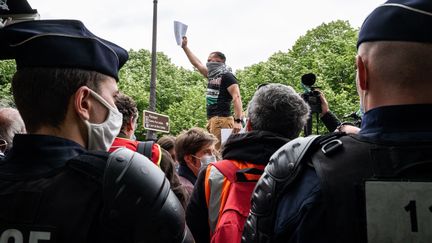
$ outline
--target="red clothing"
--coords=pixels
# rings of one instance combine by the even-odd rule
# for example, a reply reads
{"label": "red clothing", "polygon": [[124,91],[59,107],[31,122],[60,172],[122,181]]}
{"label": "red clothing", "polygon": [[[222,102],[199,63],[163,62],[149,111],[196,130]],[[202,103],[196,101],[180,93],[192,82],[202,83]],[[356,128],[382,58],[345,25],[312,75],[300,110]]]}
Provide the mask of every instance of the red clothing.
{"label": "red clothing", "polygon": [[[137,141],[119,137],[116,137],[114,141],[109,150],[109,152],[112,152],[119,148],[127,148],[133,151],[137,151],[137,147],[140,142],[141,141]],[[161,156],[162,155],[160,146],[156,143],[154,143],[152,149],[152,158],[149,158],[152,162],[158,166],[160,166]]]}

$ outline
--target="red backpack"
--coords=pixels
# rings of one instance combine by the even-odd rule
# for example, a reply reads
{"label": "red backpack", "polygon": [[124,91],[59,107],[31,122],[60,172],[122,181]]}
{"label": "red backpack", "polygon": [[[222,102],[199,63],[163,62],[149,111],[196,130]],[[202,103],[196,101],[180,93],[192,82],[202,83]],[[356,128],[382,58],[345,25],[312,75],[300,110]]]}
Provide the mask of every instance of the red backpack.
{"label": "red backpack", "polygon": [[[216,162],[210,163],[207,169],[205,184],[205,191],[207,204],[209,211],[209,218],[211,243],[240,243],[245,222],[250,210],[250,199],[256,183],[263,172],[265,165],[258,165],[230,160],[223,160]],[[209,181],[210,176],[214,177],[215,173],[220,173],[224,176],[216,176],[216,180]]]}

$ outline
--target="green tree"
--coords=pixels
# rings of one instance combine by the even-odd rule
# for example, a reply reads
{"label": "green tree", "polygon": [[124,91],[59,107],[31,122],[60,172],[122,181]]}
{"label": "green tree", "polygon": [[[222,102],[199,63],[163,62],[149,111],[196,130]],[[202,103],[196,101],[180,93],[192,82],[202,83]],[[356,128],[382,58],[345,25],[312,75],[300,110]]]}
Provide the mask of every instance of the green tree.
{"label": "green tree", "polygon": [[[306,73],[315,73],[317,77],[316,85],[323,91],[329,103],[331,109],[338,117],[342,117],[346,114],[358,110],[358,98],[355,87],[355,67],[356,43],[358,30],[352,28],[347,21],[341,20],[323,24],[311,30],[307,31],[305,35],[300,37],[288,52],[278,52],[272,55],[268,60],[236,72],[241,82],[241,91],[243,96],[244,102],[248,102],[253,94],[258,84],[271,82],[276,83],[281,83],[289,85],[296,89],[300,93],[306,92],[301,84],[301,76]],[[320,133],[326,132],[324,127],[321,125]]]}
{"label": "green tree", "polygon": [[[205,91],[205,80],[199,73],[187,70],[183,68],[175,66],[165,54],[161,53],[157,53],[156,102],[156,112],[170,116],[170,133],[175,134],[183,130],[191,127],[191,124],[201,126],[206,119],[205,114],[205,107],[203,99]],[[148,50],[141,49],[137,51],[129,50],[129,60],[121,70],[120,75],[119,89],[123,92],[131,97],[135,100],[140,111],[147,110],[149,106],[150,82],[151,54]],[[139,138],[143,140],[145,131],[142,126],[142,118],[140,119],[138,128]],[[204,111],[200,113],[201,108]]]}
{"label": "green tree", "polygon": [[0,61],[0,106],[13,106],[13,100],[11,86],[11,81],[14,74],[16,70],[15,62],[12,60],[2,60],[4,61]]}
{"label": "green tree", "polygon": [[[350,26],[348,22],[339,20],[321,25],[309,31],[298,39],[291,49],[286,52],[279,51],[270,56],[268,60],[237,71],[236,75],[239,80],[244,110],[259,84],[272,82],[286,84],[293,87],[300,93],[304,92],[300,81],[303,74],[312,72],[317,75],[317,85],[323,91],[330,105],[331,110],[339,117],[358,109],[358,98],[355,87],[355,70],[354,63],[356,52],[356,39],[358,31]],[[194,126],[204,127],[206,123],[205,99],[206,81],[196,70],[191,71],[174,65],[164,53],[157,53],[157,93],[156,112],[170,116],[171,134],[176,135],[181,131]],[[120,75],[119,89],[137,102],[138,107],[141,112],[149,107],[151,53],[147,50],[129,50],[129,60],[121,70]],[[0,61],[0,101],[8,104],[12,102],[12,97],[10,87],[12,76],[15,71],[15,65],[13,61]],[[144,139],[144,130],[142,126],[142,114],[140,114],[138,133],[140,139]],[[321,134],[326,130],[321,127]]]}

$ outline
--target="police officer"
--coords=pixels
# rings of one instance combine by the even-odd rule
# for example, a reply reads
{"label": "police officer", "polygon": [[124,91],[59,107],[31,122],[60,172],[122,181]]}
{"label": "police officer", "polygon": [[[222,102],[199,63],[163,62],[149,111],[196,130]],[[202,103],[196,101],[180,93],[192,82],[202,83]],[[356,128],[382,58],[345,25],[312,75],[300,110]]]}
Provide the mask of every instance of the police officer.
{"label": "police officer", "polygon": [[117,83],[119,70],[128,59],[126,50],[94,35],[78,20],[41,20],[16,23],[0,29],[0,59],[16,59],[17,71],[13,78],[12,85],[15,102],[27,128],[28,135],[15,135],[13,147],[0,167],[0,242],[78,242],[192,242],[185,223],[183,209],[171,190],[163,173],[156,166],[143,156],[126,149],[120,149],[110,155],[106,152],[120,129],[123,120],[113,101],[118,92]]}
{"label": "police officer", "polygon": [[243,236],[243,242],[432,242],[430,227],[432,220],[431,206],[432,148],[432,127],[427,115],[432,112],[432,33],[430,29],[432,22],[432,0],[390,0],[376,8],[365,21],[361,28],[357,45],[358,53],[356,59],[357,71],[356,82],[361,104],[365,112],[359,135],[332,134],[326,137],[310,137],[297,139],[287,144],[272,156],[271,161],[255,189],[252,205]]}

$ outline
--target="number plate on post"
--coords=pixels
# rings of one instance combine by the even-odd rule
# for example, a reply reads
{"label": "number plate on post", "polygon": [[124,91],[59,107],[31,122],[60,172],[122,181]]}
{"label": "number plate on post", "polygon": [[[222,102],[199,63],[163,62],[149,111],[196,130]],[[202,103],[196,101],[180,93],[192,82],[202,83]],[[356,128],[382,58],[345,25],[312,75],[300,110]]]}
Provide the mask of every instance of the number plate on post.
{"label": "number plate on post", "polygon": [[384,181],[365,181],[365,194],[367,226],[368,243],[405,243],[412,242],[423,243],[432,242],[432,182]]}

